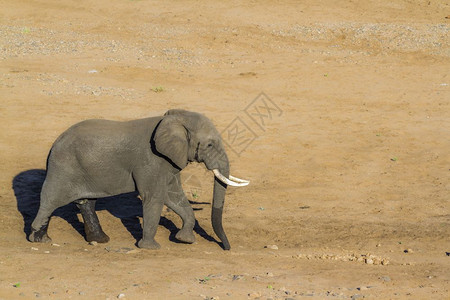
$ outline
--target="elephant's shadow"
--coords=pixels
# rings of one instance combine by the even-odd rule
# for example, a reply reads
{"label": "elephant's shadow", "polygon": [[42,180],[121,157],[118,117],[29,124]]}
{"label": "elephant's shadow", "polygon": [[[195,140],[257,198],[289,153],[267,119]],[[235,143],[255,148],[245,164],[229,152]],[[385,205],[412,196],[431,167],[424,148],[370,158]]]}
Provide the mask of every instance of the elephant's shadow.
{"label": "elephant's shadow", "polygon": [[[46,171],[41,169],[33,169],[19,173],[13,180],[13,188],[17,202],[18,211],[22,214],[24,222],[24,226],[23,230],[27,237],[31,232],[31,225],[38,211],[40,202],[40,194],[44,180],[46,175]],[[136,192],[98,199],[96,206],[96,210],[106,210],[115,217],[119,218],[124,226],[135,239],[136,243],[142,238],[142,228],[139,218],[142,217],[142,203]],[[74,203],[59,208],[52,214],[64,219],[81,235],[85,238],[84,224],[80,222],[77,215],[80,211]],[[162,216],[159,223],[170,231],[170,235],[169,239],[173,242],[179,242],[175,237],[178,229],[172,221]],[[199,235],[209,241],[219,242],[202,229],[196,220],[194,231]],[[201,202],[195,204],[210,204]]]}

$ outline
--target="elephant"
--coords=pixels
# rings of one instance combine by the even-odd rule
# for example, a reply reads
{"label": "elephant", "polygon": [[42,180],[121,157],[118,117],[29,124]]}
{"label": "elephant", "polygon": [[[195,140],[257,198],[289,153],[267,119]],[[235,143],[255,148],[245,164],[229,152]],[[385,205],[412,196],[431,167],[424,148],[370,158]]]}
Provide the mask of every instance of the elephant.
{"label": "elephant", "polygon": [[191,162],[203,163],[207,169],[213,171],[215,177],[213,195],[211,218],[213,230],[222,243],[222,249],[230,250],[230,245],[222,225],[222,216],[227,185],[244,186],[250,182],[229,175],[229,161],[220,135],[210,120],[200,113],[177,109],[171,109],[161,116],[128,121],[116,121],[95,119],[83,121],[72,126],[58,137],[51,148],[47,160],[47,171],[40,196],[40,207],[31,227],[30,242],[52,242],[47,233],[50,218],[55,209],[73,202],[79,207],[83,219],[87,242],[107,243],[110,239],[103,231],[95,211],[95,203],[96,199],[134,191],[138,191],[143,207],[143,234],[137,245],[139,248],[160,249],[159,243],[154,239],[164,204],[180,216],[182,220],[182,228],[176,233],[176,240],[187,243],[193,243],[195,239],[193,232],[195,221],[193,210],[182,189],[180,171]]}

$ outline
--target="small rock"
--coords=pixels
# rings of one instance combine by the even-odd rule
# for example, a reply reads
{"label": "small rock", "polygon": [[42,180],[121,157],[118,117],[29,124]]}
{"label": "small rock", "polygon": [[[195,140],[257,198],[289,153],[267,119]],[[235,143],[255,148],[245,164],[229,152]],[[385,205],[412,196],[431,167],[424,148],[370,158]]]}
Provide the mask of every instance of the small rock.
{"label": "small rock", "polygon": [[370,265],[374,264],[374,263],[373,259],[369,258],[367,258],[366,260],[365,258],[365,263]]}
{"label": "small rock", "polygon": [[119,299],[125,298],[125,294],[121,293],[116,297]]}
{"label": "small rock", "polygon": [[405,248],[404,253],[413,253],[413,250],[411,249],[406,249]]}
{"label": "small rock", "polygon": [[233,274],[232,281],[240,280],[245,277],[242,275],[234,275]]}
{"label": "small rock", "polygon": [[356,295],[352,295],[351,298],[353,300],[361,298],[363,298],[363,296],[358,294],[354,294]]}
{"label": "small rock", "polygon": [[279,291],[285,293],[283,294],[290,295],[291,293],[292,292],[288,290],[284,287],[281,287],[279,290]]}
{"label": "small rock", "polygon": [[51,252],[49,251],[44,251],[45,254],[49,254]]}
{"label": "small rock", "polygon": [[89,245],[93,246],[97,246],[98,244],[98,242],[96,241],[93,241],[89,242]]}
{"label": "small rock", "polygon": [[391,280],[392,279],[388,276],[383,276],[378,279],[380,279],[386,282],[390,282]]}
{"label": "small rock", "polygon": [[60,247],[60,245],[55,243],[50,244],[55,247]]}
{"label": "small rock", "polygon": [[273,273],[269,272],[266,272],[266,276],[269,277],[273,277],[274,276]]}
{"label": "small rock", "polygon": [[38,251],[39,249],[35,247],[31,247],[31,250]]}
{"label": "small rock", "polygon": [[362,287],[358,287],[357,290],[362,291],[366,290],[369,288],[366,286],[360,286]]}
{"label": "small rock", "polygon": [[278,250],[278,246],[276,245],[267,245],[263,247],[265,248],[274,250]]}
{"label": "small rock", "polygon": [[82,291],[81,292],[80,290],[79,295],[83,296],[87,294],[86,293]]}
{"label": "small rock", "polygon": [[380,265],[381,264],[381,260],[378,258],[374,258],[373,260],[373,264],[376,265]]}
{"label": "small rock", "polygon": [[129,254],[133,254],[141,252],[141,250],[139,249],[134,249],[130,250],[124,253]]}
{"label": "small rock", "polygon": [[261,292],[253,292],[248,294],[249,297],[254,299],[257,298],[261,297],[262,293],[261,295]]}

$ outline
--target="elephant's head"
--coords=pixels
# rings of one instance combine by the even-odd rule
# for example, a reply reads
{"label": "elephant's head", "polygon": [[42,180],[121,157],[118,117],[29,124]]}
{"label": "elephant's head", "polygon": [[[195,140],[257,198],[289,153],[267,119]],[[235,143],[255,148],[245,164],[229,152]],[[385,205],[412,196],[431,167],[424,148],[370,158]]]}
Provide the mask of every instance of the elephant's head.
{"label": "elephant's head", "polygon": [[212,215],[212,224],[215,232],[222,242],[224,250],[230,250],[230,245],[222,226],[222,215],[227,185],[242,186],[246,185],[250,182],[229,175],[229,162],[219,133],[210,120],[201,114],[178,109],[174,109],[167,111],[157,128],[154,137],[154,144],[157,151],[171,160],[173,164],[182,169],[190,162],[200,162],[204,163],[207,169],[213,171],[215,175],[213,200]]}

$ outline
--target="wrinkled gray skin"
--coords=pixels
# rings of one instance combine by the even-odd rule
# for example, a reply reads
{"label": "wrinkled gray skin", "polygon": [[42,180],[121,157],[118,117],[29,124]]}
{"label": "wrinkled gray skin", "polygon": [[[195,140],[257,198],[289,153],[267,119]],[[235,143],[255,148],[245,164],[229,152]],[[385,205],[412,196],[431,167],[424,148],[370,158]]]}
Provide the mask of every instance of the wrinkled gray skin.
{"label": "wrinkled gray skin", "polygon": [[[29,238],[31,242],[51,242],[47,232],[50,217],[54,210],[71,202],[77,203],[84,220],[87,241],[108,242],[109,238],[102,230],[95,211],[95,199],[130,192],[137,190],[142,198],[143,206],[143,238],[137,243],[140,248],[157,249],[161,247],[154,239],[164,203],[182,218],[183,226],[176,236],[178,240],[189,243],[194,243],[193,229],[195,222],[194,213],[182,189],[179,172],[190,162],[203,162],[208,170],[218,169],[224,176],[229,177],[229,163],[219,134],[210,120],[201,114],[182,110],[170,110],[163,116],[123,122],[103,120],[87,120],[74,125],[61,135],[55,142],[48,157],[46,178],[42,188],[40,207],[37,215],[32,224],[32,231]],[[221,241],[225,250],[230,249],[230,245],[222,227],[222,215],[226,186],[215,178],[212,211],[212,219],[213,229]]]}

